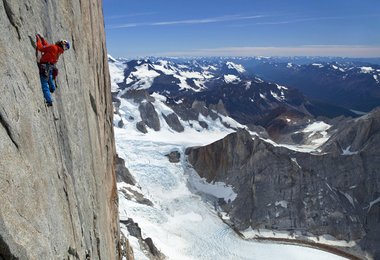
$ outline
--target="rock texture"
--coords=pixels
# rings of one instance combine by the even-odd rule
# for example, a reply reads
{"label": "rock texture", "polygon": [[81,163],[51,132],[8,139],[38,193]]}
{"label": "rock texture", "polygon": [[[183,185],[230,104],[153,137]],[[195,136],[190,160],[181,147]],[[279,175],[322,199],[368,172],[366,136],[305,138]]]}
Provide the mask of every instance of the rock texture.
{"label": "rock texture", "polygon": [[[291,151],[285,148],[276,147],[257,138],[253,139],[248,132],[242,130],[210,145],[198,148],[190,148],[187,152],[189,161],[200,175],[210,181],[222,181],[233,186],[238,198],[222,207],[228,212],[235,227],[240,230],[244,230],[250,227],[254,229],[267,229],[291,232],[297,232],[304,236],[317,235],[330,235],[339,240],[354,241],[360,245],[360,249],[370,254],[376,259],[380,259],[380,214],[380,156],[378,152],[380,148],[380,129],[379,125],[380,109],[365,117],[351,121],[351,127],[338,132],[329,141],[325,148],[326,153],[316,154],[302,153]],[[338,152],[336,147],[346,148],[350,143],[356,151],[345,152],[341,148]]]}
{"label": "rock texture", "polygon": [[150,128],[154,129],[155,131],[159,131],[161,126],[160,125],[160,121],[157,113],[153,104],[149,102],[145,102],[145,101],[139,105],[139,109],[142,120],[143,123]]}
{"label": "rock texture", "polygon": [[174,151],[170,152],[171,153],[165,155],[167,158],[168,156],[169,161],[172,163],[176,163],[180,162],[180,159],[181,155],[179,151]]}
{"label": "rock texture", "polygon": [[153,240],[149,237],[148,237],[144,239],[142,233],[141,229],[138,224],[133,221],[133,219],[129,218],[126,220],[121,220],[120,222],[127,227],[129,234],[137,238],[140,245],[140,247],[144,253],[149,259],[154,260],[161,260],[166,258],[164,254],[158,250],[154,244]]}
{"label": "rock texture", "polygon": [[[101,0],[90,1],[86,0],[41,1],[29,0],[22,1],[4,0],[0,2],[0,80],[0,259],[85,259],[86,255],[92,259],[119,259],[118,246],[119,242],[118,205],[114,168],[115,149],[112,122],[112,107],[105,41],[102,7]],[[55,94],[54,108],[45,108],[36,62],[34,39],[36,33],[43,34],[50,43],[65,38],[71,42],[72,48],[62,55],[57,65],[59,69],[58,83],[59,87]],[[53,111],[58,120],[54,120]]]}
{"label": "rock texture", "polygon": [[169,126],[171,128],[177,132],[183,132],[184,130],[184,128],[180,122],[178,116],[174,113],[172,113],[166,116],[163,114],[162,114],[166,122]]}
{"label": "rock texture", "polygon": [[134,178],[131,174],[129,170],[126,168],[124,159],[123,159],[117,155],[116,156],[115,165],[116,181],[119,182],[124,182],[131,185],[135,185],[136,183],[135,179]]}

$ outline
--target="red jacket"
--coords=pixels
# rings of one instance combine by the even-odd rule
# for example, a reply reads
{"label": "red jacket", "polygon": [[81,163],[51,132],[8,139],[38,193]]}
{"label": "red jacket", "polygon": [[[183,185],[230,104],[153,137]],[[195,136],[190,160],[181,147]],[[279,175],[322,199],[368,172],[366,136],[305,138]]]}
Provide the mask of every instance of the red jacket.
{"label": "red jacket", "polygon": [[38,36],[37,39],[37,50],[42,52],[43,54],[40,60],[40,63],[49,63],[53,64],[57,63],[58,60],[60,55],[64,52],[64,49],[61,47],[55,44],[50,44],[44,39],[40,39]]}

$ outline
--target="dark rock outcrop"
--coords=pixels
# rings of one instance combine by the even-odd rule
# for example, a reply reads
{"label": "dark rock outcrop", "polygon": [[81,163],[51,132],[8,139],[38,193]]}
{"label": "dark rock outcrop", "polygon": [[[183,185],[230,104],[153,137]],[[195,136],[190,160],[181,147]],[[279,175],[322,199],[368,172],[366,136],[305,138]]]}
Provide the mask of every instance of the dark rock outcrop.
{"label": "dark rock outcrop", "polygon": [[155,131],[159,131],[160,129],[160,121],[157,113],[154,106],[151,102],[148,102],[144,101],[139,105],[139,109],[142,120],[143,123],[150,128],[154,129]]}
{"label": "dark rock outcrop", "polygon": [[354,241],[360,245],[361,249],[372,254],[375,258],[379,256],[380,232],[380,156],[378,152],[380,148],[380,129],[378,124],[379,110],[371,114],[355,121],[350,129],[336,134],[328,143],[335,144],[350,144],[357,149],[361,148],[355,153],[345,153],[341,150],[332,149],[330,145],[326,145],[326,151],[333,150],[331,153],[313,154],[295,152],[281,147],[276,147],[257,138],[253,139],[248,132],[242,130],[230,135],[223,139],[207,146],[198,148],[189,148],[187,152],[189,161],[200,175],[210,181],[221,181],[233,186],[237,195],[236,199],[223,208],[227,210],[235,227],[241,230],[251,227],[255,229],[261,228],[289,232],[298,232],[305,236],[312,234],[317,236],[324,235],[330,235],[339,240]]}
{"label": "dark rock outcrop", "polygon": [[169,126],[171,128],[177,132],[183,132],[184,130],[184,128],[180,122],[177,115],[174,113],[172,113],[166,116],[163,114],[162,114],[166,122]]}
{"label": "dark rock outcrop", "polygon": [[126,90],[125,94],[121,95],[121,98],[129,99],[133,99],[135,103],[140,103],[144,101],[150,102],[154,102],[155,101],[154,97],[150,96],[150,94],[144,89],[140,90],[136,90],[132,89],[127,91]]}
{"label": "dark rock outcrop", "polygon": [[[111,97],[102,8],[102,2],[98,0],[91,1],[85,0],[42,1],[28,0],[23,1],[3,0],[0,4],[0,83],[0,259],[84,259],[89,251],[92,259],[119,259],[119,235],[118,206],[114,166],[115,151],[112,121],[113,110]],[[36,33],[43,34],[50,43],[62,39],[68,39],[73,47],[62,55],[57,65],[59,69],[58,83],[59,87],[54,94],[55,98],[54,107],[47,108],[44,102],[36,59],[34,40]]]}
{"label": "dark rock outcrop", "polygon": [[134,185],[134,187],[123,187],[119,189],[119,192],[121,192],[127,200],[134,201],[141,204],[149,206],[153,206],[153,203],[148,199],[140,192],[138,190],[142,189]]}
{"label": "dark rock outcrop", "polygon": [[176,163],[180,162],[180,160],[181,154],[177,151],[174,151],[170,152],[170,153],[166,155],[171,163]]}
{"label": "dark rock outcrop", "polygon": [[136,183],[135,179],[134,178],[126,167],[124,159],[120,158],[117,154],[116,156],[115,163],[115,168],[116,178],[117,182],[124,182],[131,185],[135,185]]}
{"label": "dark rock outcrop", "polygon": [[146,124],[142,121],[138,122],[136,124],[137,131],[138,130],[143,133],[148,133],[146,126]]}
{"label": "dark rock outcrop", "polygon": [[152,239],[149,237],[144,239],[142,236],[142,232],[140,227],[139,227],[138,223],[134,222],[133,219],[129,218],[126,220],[121,220],[120,223],[124,224],[127,228],[130,235],[135,237],[138,239],[140,246],[143,251],[150,259],[154,260],[158,260],[165,259],[165,255],[160,252],[154,244]]}

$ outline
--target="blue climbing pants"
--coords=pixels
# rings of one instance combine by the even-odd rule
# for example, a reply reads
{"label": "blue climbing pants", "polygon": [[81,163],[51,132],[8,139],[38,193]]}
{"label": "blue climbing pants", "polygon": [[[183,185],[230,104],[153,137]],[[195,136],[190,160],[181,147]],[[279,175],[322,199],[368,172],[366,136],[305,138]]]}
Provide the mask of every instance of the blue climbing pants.
{"label": "blue climbing pants", "polygon": [[43,93],[46,103],[50,103],[50,105],[53,101],[51,95],[55,90],[56,88],[55,83],[53,79],[53,67],[52,67],[49,65],[45,64],[41,64],[40,71],[40,77],[41,85]]}

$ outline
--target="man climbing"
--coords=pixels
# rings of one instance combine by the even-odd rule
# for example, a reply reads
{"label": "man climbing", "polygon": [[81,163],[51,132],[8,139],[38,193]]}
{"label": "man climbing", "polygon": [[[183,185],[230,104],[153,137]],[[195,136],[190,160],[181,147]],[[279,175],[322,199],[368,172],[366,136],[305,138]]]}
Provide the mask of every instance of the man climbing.
{"label": "man climbing", "polygon": [[42,89],[47,106],[52,106],[53,101],[51,95],[55,91],[56,87],[54,80],[58,73],[58,71],[55,65],[58,61],[59,57],[64,51],[69,49],[70,45],[68,41],[64,40],[59,41],[54,44],[49,44],[41,35],[37,34],[36,37],[36,50],[42,52],[42,57],[38,63],[40,74],[40,78]]}

